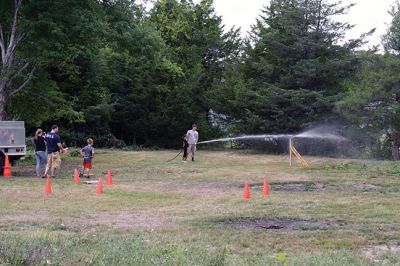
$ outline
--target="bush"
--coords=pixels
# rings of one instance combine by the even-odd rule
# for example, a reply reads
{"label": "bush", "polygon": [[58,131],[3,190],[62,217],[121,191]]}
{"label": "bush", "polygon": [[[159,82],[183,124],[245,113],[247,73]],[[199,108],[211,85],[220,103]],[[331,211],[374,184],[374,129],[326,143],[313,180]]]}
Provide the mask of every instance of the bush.
{"label": "bush", "polygon": [[68,147],[83,147],[87,145],[87,139],[91,137],[94,141],[94,146],[98,148],[115,148],[120,149],[126,147],[126,145],[123,140],[117,139],[113,134],[101,135],[88,135],[83,133],[71,131],[70,130],[66,130],[61,132],[60,133],[64,145]]}
{"label": "bush", "polygon": [[71,148],[70,150],[69,148],[68,155],[71,157],[82,157],[81,152],[79,148]]}

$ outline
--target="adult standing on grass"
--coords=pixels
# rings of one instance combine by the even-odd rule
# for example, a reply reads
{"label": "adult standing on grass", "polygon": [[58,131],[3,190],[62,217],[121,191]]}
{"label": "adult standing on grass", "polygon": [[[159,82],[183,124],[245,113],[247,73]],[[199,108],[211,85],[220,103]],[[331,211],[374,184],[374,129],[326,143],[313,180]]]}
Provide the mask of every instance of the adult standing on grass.
{"label": "adult standing on grass", "polygon": [[57,125],[53,125],[51,128],[51,132],[46,135],[47,151],[47,165],[45,173],[45,177],[46,175],[47,177],[49,169],[51,172],[51,177],[53,178],[57,177],[55,175],[56,168],[57,169],[61,167],[61,158],[60,151],[64,154],[65,150],[62,146],[61,142],[61,138],[58,133],[59,129]]}
{"label": "adult standing on grass", "polygon": [[[45,166],[45,170],[47,168],[47,164],[46,147],[46,143],[45,138],[44,138],[42,129],[37,129],[35,136],[34,142],[35,146],[36,169],[36,173],[37,177],[40,177],[41,169],[41,164],[42,162]],[[46,176],[44,175],[41,177],[43,178]]]}
{"label": "adult standing on grass", "polygon": [[192,129],[187,132],[187,139],[189,146],[189,153],[190,153],[192,157],[192,161],[194,161],[196,149],[196,146],[198,142],[199,136],[197,130],[197,126],[198,125],[194,124],[192,125]]}

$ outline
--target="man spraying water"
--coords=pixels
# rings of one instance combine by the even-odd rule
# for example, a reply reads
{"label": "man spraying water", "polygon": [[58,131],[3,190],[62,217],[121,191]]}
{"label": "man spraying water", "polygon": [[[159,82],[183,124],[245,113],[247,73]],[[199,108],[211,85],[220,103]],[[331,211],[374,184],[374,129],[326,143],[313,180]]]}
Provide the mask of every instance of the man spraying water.
{"label": "man spraying water", "polygon": [[194,161],[196,149],[196,146],[198,142],[199,137],[198,139],[197,125],[196,124],[192,124],[192,129],[187,132],[187,139],[189,146],[188,151],[190,155],[191,153],[192,159],[192,161]]}

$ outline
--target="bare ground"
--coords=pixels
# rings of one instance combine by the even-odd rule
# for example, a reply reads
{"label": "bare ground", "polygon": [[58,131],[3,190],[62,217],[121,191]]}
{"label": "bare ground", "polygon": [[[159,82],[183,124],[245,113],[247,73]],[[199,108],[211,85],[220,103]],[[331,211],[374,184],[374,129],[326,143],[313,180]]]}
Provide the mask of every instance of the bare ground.
{"label": "bare ground", "polygon": [[232,220],[218,223],[234,227],[234,228],[242,230],[272,230],[289,232],[299,230],[321,230],[336,226],[342,226],[344,223],[329,221],[314,221],[310,220],[288,219],[281,220],[273,219],[243,219]]}

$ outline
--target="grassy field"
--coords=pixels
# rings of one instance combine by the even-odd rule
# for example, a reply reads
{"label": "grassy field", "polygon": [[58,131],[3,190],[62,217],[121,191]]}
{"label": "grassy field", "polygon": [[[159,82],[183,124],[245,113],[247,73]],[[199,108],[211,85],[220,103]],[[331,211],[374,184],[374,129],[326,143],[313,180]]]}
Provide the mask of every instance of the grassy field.
{"label": "grassy field", "polygon": [[[94,163],[96,177],[105,177],[105,171],[112,170],[114,174],[114,185],[105,189],[105,195],[96,195],[96,185],[76,184],[72,182],[73,169],[81,164],[81,159],[68,155],[64,157],[62,169],[57,178],[53,180],[53,194],[49,196],[44,195],[45,180],[33,177],[34,167],[30,160],[21,161],[13,170],[13,179],[0,178],[0,265],[376,265],[400,265],[400,165],[392,162],[363,161],[314,158],[306,158],[313,166],[306,170],[297,165],[289,167],[287,157],[228,151],[200,151],[196,162],[181,163],[179,159],[169,163],[164,162],[175,155],[176,151],[156,151],[130,152],[101,150],[97,153]],[[243,200],[243,189],[245,180],[251,184],[251,201]],[[269,180],[271,196],[265,198],[261,192],[264,178]]]}

